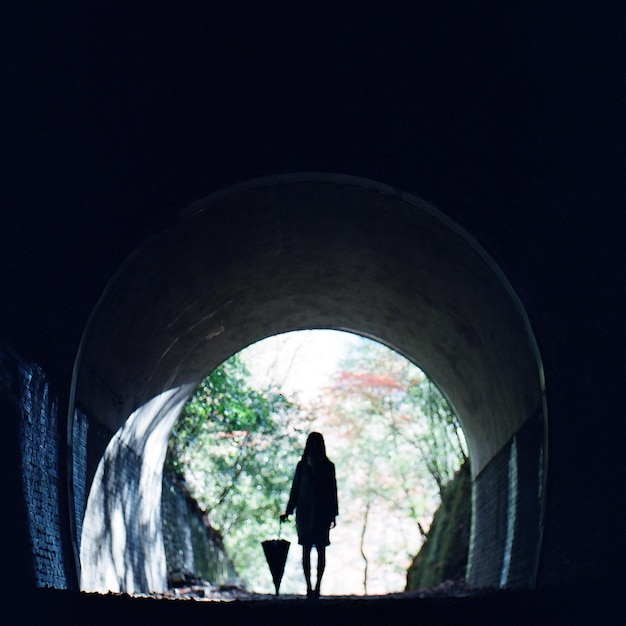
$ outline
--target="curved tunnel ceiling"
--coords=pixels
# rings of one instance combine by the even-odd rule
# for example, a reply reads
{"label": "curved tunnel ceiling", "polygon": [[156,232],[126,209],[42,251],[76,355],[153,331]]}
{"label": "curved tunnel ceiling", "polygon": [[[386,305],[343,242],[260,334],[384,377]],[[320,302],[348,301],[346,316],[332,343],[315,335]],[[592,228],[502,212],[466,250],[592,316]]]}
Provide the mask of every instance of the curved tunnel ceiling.
{"label": "curved tunnel ceiling", "polygon": [[501,273],[475,241],[436,209],[418,199],[371,181],[338,175],[304,174],[271,177],[241,184],[212,195],[181,213],[176,222],[144,243],[111,280],[85,332],[75,369],[75,404],[117,431],[133,411],[168,389],[198,383],[214,367],[249,344],[280,332],[311,328],[332,328],[355,332],[382,341],[420,366],[446,394],[464,426],[475,475],[542,405],[542,374],[539,356],[523,310]]}

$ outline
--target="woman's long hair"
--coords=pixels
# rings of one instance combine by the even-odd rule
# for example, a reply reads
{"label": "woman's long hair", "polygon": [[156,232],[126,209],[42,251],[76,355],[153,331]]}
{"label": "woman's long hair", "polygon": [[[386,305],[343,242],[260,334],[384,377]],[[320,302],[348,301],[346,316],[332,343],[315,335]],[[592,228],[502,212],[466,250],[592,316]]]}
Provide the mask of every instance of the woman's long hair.
{"label": "woman's long hair", "polygon": [[311,432],[308,436],[302,458],[315,473],[318,468],[329,462],[329,460],[326,455],[326,451],[324,439],[321,433],[317,432]]}

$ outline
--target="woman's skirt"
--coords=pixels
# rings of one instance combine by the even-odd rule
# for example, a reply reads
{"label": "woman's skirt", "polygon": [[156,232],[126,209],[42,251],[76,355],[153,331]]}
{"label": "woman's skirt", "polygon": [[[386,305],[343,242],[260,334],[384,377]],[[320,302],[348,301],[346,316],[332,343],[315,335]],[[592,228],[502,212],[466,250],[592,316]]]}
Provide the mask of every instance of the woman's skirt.
{"label": "woman's skirt", "polygon": [[305,530],[297,529],[298,533],[298,542],[300,545],[304,545],[320,547],[324,547],[330,545],[329,536],[330,525],[326,522],[321,523],[317,522],[312,527]]}

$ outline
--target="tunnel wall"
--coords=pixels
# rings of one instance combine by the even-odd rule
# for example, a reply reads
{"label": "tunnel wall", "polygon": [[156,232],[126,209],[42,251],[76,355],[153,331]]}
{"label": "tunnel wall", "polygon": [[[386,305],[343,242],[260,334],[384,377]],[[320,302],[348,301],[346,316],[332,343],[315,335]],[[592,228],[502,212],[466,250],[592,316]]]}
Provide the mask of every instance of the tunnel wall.
{"label": "tunnel wall", "polygon": [[163,471],[163,487],[161,504],[163,525],[163,536],[166,559],[168,580],[175,580],[174,576],[179,575],[206,580],[216,585],[221,585],[237,577],[237,572],[225,551],[221,537],[209,523],[208,516],[199,508],[198,504],[189,493],[170,472]]}
{"label": "tunnel wall", "polygon": [[[418,198],[375,181],[331,173],[299,173],[252,180],[215,193],[182,211],[177,221],[142,243],[109,283],[86,328],[75,365],[75,407],[116,432],[92,484],[81,539],[82,585],[91,590],[161,590],[164,584],[164,560],[157,535],[149,537],[137,527],[138,515],[147,520],[160,495],[154,490],[141,494],[137,475],[125,480],[124,447],[137,456],[138,473],[155,472],[156,464],[141,461],[151,450],[133,433],[158,427],[164,433],[177,415],[149,408],[178,385],[191,389],[216,365],[248,344],[274,334],[301,328],[332,328],[350,330],[382,342],[419,365],[446,394],[464,427],[474,475],[479,474],[538,410],[545,428],[545,414],[541,408],[543,381],[540,357],[524,312],[506,278],[473,237],[436,208]],[[490,507],[508,507],[508,492],[517,490],[504,473],[504,486],[493,494],[494,501],[475,506],[476,516],[486,515],[487,534],[475,533],[481,544],[510,542],[507,559],[511,558],[514,532]],[[480,586],[501,580],[502,564],[492,559],[475,565],[471,581]],[[148,550],[137,562],[121,553],[143,537]],[[528,584],[529,575],[511,578],[509,568],[501,585]],[[149,562],[161,574],[145,578],[144,564]],[[134,515],[124,500],[123,489],[132,492]],[[500,476],[496,462],[484,476]],[[120,526],[102,521],[119,514]],[[88,455],[98,454],[87,441]],[[525,523],[538,523],[536,516]]]}
{"label": "tunnel wall", "polygon": [[71,422],[72,436],[69,441],[72,462],[71,485],[70,494],[71,498],[72,530],[72,535],[78,551],[80,550],[83,523],[90,486],[96,473],[100,460],[103,456],[107,446],[114,434],[102,423],[91,418],[80,410],[74,410]]}
{"label": "tunnel wall", "polygon": [[[586,581],[591,585],[622,586],[623,580],[625,547],[623,525],[626,518],[626,499],[623,494],[624,476],[624,435],[618,422],[622,422],[623,407],[612,403],[607,385],[608,381],[617,386],[624,368],[609,359],[598,367],[597,377],[604,376],[604,383],[595,390],[583,384],[581,394],[569,394],[560,398],[551,411],[549,464],[551,469],[546,487],[546,513],[542,552],[538,574],[538,585],[550,588]],[[615,371],[606,371],[615,366]]]}
{"label": "tunnel wall", "polygon": [[541,540],[544,500],[544,457],[545,433],[542,419],[538,416],[528,421],[472,482],[472,529],[467,577],[470,584],[483,587],[518,587],[531,588],[535,587]]}
{"label": "tunnel wall", "polygon": [[110,591],[131,593],[143,590],[162,590],[166,587],[164,554],[162,550],[162,541],[155,547],[159,540],[158,532],[154,525],[147,523],[149,519],[141,512],[151,508],[153,519],[160,512],[159,501],[154,490],[161,477],[157,468],[146,467],[142,456],[123,440],[123,434],[118,433],[111,440],[100,460],[85,508],[85,513],[80,536],[81,588],[87,591]]}
{"label": "tunnel wall", "polygon": [[37,587],[76,588],[74,557],[68,533],[66,503],[65,438],[60,426],[58,400],[42,368],[28,361],[6,346],[0,345],[0,418],[6,431],[3,435],[5,449],[1,460],[3,489],[10,489],[14,499],[3,498],[3,521],[12,517],[5,512],[8,506],[20,517],[2,530],[3,546],[3,567],[13,572],[12,584],[20,587],[32,583]]}
{"label": "tunnel wall", "polygon": [[[544,433],[542,420],[538,418],[529,421],[473,481],[473,508],[472,551],[468,568],[468,581],[475,586],[533,586],[537,567],[536,550],[543,490],[541,464]],[[11,416],[19,425],[18,437],[21,457],[23,499],[26,510],[28,536],[24,536],[22,549],[32,563],[32,575],[38,587],[68,588],[73,577],[67,575],[66,568],[73,570],[73,554],[63,539],[60,485],[59,448],[62,444],[58,430],[57,402],[51,394],[48,381],[40,367],[26,362],[6,348],[0,352],[2,377],[3,417]],[[227,577],[234,573],[219,554],[219,545],[210,556],[197,548],[200,529],[193,513],[186,509],[186,521],[180,526],[180,513],[169,515],[168,520],[178,519],[178,529],[166,528],[164,544],[168,572],[179,569],[197,574],[211,573],[197,561],[222,563],[215,571],[215,576]],[[74,499],[77,529],[80,538],[85,505],[84,487],[96,473],[94,459],[99,459],[111,437],[107,430],[92,420],[90,434],[87,439],[86,417],[76,413],[74,445],[77,452],[74,456]],[[141,457],[131,448],[123,446],[123,454],[116,456],[117,468],[105,474],[126,486],[125,494],[131,498],[131,518],[143,507],[155,507],[157,500],[146,502],[145,481],[141,479],[143,463]],[[138,528],[136,533],[127,534],[125,547],[128,563],[136,565],[125,570],[136,577],[150,557],[146,552],[145,529]],[[106,580],[106,584],[122,592],[149,584],[147,580],[130,582]],[[569,562],[575,578],[579,562],[563,553],[556,560]],[[103,481],[104,501],[120,487]],[[163,505],[172,509],[181,509],[180,493],[175,501],[165,499]],[[507,548],[512,566],[504,576]],[[91,471],[87,464],[87,447],[91,450]],[[153,472],[152,482],[160,480],[158,472]],[[174,488],[171,482],[166,480],[167,492]],[[514,464],[516,477],[512,480],[511,474]]]}
{"label": "tunnel wall", "polygon": [[80,538],[80,588],[87,591],[110,591],[131,593],[153,591],[164,591],[167,587],[167,568],[163,537],[161,510],[162,476],[168,438],[173,424],[192,389],[188,384],[166,391],[136,410],[108,442],[90,484]]}

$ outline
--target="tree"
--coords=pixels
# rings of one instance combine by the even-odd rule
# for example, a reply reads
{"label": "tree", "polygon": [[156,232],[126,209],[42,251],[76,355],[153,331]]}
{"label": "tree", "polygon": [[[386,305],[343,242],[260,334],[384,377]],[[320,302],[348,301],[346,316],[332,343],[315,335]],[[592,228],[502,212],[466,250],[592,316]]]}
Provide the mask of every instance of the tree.
{"label": "tree", "polygon": [[[334,431],[340,439],[338,465],[350,469],[343,482],[342,500],[355,503],[356,509],[348,521],[360,525],[360,551],[363,561],[364,590],[367,594],[369,573],[407,566],[423,539],[424,531],[438,505],[441,491],[466,458],[465,441],[457,419],[443,396],[419,368],[380,344],[363,339],[344,361],[320,408],[324,416],[324,429]],[[399,525],[405,519],[411,520],[415,535],[380,531],[392,520]],[[404,565],[391,555],[396,555],[404,550]],[[367,539],[372,525],[372,538]]]}
{"label": "tree", "polygon": [[285,491],[289,484],[307,421],[299,406],[274,389],[256,390],[250,384],[250,375],[241,358],[236,355],[217,368],[201,382],[175,425],[169,442],[166,465],[184,479],[197,502],[208,514],[212,525],[222,534],[225,546],[238,571],[245,574],[251,584],[271,584],[258,539],[275,530],[279,514],[284,507]]}
{"label": "tree", "polygon": [[412,385],[407,389],[407,402],[420,412],[428,426],[425,433],[411,440],[415,447],[420,450],[430,474],[437,484],[440,494],[444,488],[453,478],[456,472],[467,459],[468,455],[467,447],[460,423],[444,397],[430,379],[425,378],[421,383]]}

